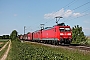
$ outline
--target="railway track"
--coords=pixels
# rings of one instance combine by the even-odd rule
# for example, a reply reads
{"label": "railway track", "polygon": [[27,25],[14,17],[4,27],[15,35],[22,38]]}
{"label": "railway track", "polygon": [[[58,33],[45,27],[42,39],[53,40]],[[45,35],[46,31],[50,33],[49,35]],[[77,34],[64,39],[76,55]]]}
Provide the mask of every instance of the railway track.
{"label": "railway track", "polygon": [[86,46],[69,46],[69,48],[73,48],[85,51],[89,51],[90,53],[90,47]]}
{"label": "railway track", "polygon": [[86,46],[77,45],[77,44],[65,45],[54,45],[41,43],[28,41],[24,41],[26,42],[35,43],[36,44],[40,44],[46,46],[58,48],[63,48],[67,49],[76,50],[84,52],[90,52],[90,47]]}

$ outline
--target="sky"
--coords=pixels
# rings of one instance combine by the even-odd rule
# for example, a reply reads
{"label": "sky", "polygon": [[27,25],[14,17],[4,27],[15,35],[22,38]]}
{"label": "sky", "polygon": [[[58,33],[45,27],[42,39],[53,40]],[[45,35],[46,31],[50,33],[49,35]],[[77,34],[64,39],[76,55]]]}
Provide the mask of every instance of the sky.
{"label": "sky", "polygon": [[56,21],[55,17],[60,16],[64,18],[60,18],[59,22],[57,23],[61,23],[63,22],[67,25],[71,26],[71,28],[75,26],[76,25],[78,25],[82,27],[83,29],[83,33],[84,31],[85,35],[90,35],[90,0],[0,0],[0,35],[10,34],[13,30],[17,30],[18,34],[24,34],[24,25],[25,27],[25,33],[30,32],[32,32],[40,29],[40,24],[45,24],[45,27],[49,26],[53,27],[52,26],[56,25]]}

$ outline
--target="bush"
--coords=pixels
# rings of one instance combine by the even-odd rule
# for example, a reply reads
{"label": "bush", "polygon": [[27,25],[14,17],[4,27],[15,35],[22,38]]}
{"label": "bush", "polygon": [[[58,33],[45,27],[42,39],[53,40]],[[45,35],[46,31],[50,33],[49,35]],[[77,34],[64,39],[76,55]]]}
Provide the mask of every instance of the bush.
{"label": "bush", "polygon": [[11,34],[10,35],[11,40],[16,40],[17,38],[17,34],[18,34],[16,30],[13,30]]}
{"label": "bush", "polygon": [[85,37],[83,30],[82,32],[82,27],[79,27],[79,25],[75,26],[72,28],[72,39],[73,37],[72,42],[78,44],[79,44],[83,42],[86,42],[87,39],[86,36]]}

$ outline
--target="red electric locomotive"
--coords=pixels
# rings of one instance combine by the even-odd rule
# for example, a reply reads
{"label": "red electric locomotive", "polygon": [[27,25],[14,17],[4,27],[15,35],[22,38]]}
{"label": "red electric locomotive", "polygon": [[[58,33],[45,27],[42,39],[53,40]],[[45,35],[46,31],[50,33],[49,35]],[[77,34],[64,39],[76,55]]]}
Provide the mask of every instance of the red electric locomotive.
{"label": "red electric locomotive", "polygon": [[46,28],[43,30],[42,31],[42,40],[45,40],[45,42],[50,42],[56,44],[62,43],[69,44],[70,44],[70,43],[72,39],[72,34],[70,26],[65,26],[65,24],[63,23],[59,24],[54,26],[55,27],[50,27]]}
{"label": "red electric locomotive", "polygon": [[59,24],[58,24],[52,27],[47,27],[44,29],[43,29],[33,32],[33,40],[37,41],[41,41],[45,43],[59,44],[61,43],[70,44],[72,40],[72,32],[70,26],[67,26],[63,23]]}

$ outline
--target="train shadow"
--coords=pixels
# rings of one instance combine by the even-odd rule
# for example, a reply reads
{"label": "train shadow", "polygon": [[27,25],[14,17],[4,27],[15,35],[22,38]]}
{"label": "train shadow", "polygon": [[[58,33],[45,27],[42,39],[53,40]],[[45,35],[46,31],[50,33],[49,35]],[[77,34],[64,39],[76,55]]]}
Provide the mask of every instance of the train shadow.
{"label": "train shadow", "polygon": [[82,46],[79,44],[61,44],[61,46]]}
{"label": "train shadow", "polygon": [[81,46],[81,44],[69,44],[72,46]]}

